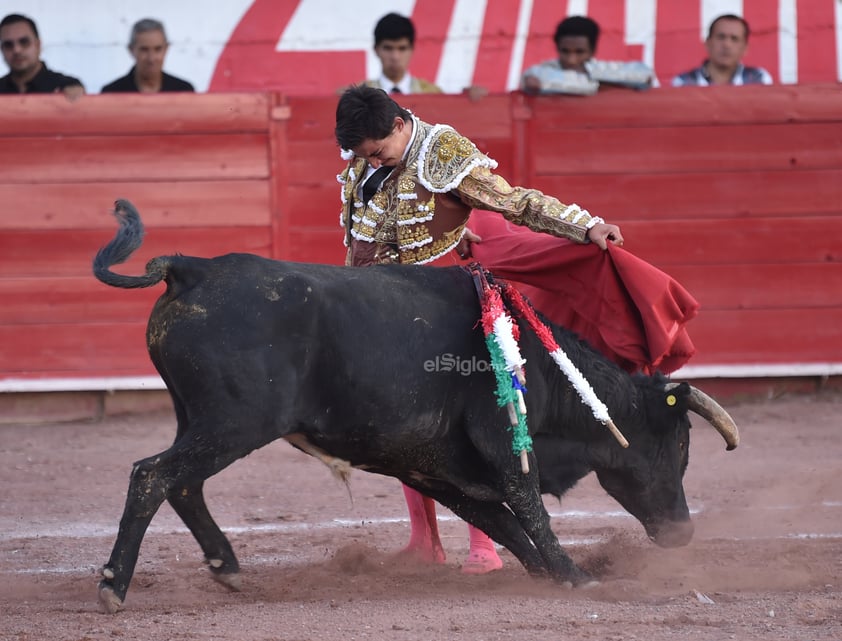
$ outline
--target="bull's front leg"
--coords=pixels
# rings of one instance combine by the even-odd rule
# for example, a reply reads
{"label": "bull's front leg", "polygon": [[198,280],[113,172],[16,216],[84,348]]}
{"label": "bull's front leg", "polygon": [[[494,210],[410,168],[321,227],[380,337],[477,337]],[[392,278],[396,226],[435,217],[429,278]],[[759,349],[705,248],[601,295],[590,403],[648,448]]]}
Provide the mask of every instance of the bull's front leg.
{"label": "bull's front leg", "polygon": [[577,566],[560,545],[558,538],[552,530],[549,515],[544,506],[540,492],[537,474],[534,470],[534,457],[532,457],[533,471],[525,475],[519,470],[505,470],[505,500],[527,535],[531,540],[544,562],[550,575],[554,580],[574,586],[580,586],[593,582],[593,577]]}
{"label": "bull's front leg", "polygon": [[137,562],[140,545],[151,520],[166,497],[168,489],[166,480],[162,478],[157,467],[160,456],[148,458],[136,463],[132,469],[126,501],[117,536],[110,558],[101,571],[103,577],[99,584],[98,597],[103,609],[109,613],[115,613],[121,608]]}

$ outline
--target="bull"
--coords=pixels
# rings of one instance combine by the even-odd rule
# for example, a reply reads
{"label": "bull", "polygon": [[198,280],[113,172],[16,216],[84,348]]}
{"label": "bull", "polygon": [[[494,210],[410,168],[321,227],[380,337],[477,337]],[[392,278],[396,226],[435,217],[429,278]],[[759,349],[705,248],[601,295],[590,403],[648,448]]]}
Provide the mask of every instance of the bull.
{"label": "bull", "polygon": [[467,376],[457,369],[435,371],[442,354],[464,362],[487,362],[489,357],[479,320],[480,308],[472,276],[460,267],[438,268],[396,265],[358,268],[276,261],[240,252],[208,259],[177,255],[152,258],[141,276],[118,275],[110,267],[125,261],[142,243],[143,227],[136,209],[128,201],[117,201],[114,213],[120,224],[115,237],[97,253],[92,266],[98,280],[118,288],[145,288],[164,281],[167,288],[155,304],[147,325],[147,349],[172,398],[178,427],[172,447],[134,463],[118,534],[98,588],[99,601],[108,613],[122,608],[145,532],[160,505],[167,500],[200,545],[214,579],[237,590],[239,566],[233,548],[210,514],[202,492],[205,480],[251,452],[279,438],[333,466],[347,465],[395,478],[436,500],[510,550],[528,572],[578,586],[592,580],[562,549],[542,501],[541,492],[561,495],[592,470],[605,490],[638,519],[653,542],[666,547],[687,544],[693,531],[682,483],[689,455],[689,410],[711,422],[732,450],[739,442],[738,428],[720,405],[685,382],[675,384],[662,375],[629,375],[565,328],[550,325],[554,338],[589,382],[631,444],[625,450],[594,417],[526,324],[521,329],[520,351],[527,362],[529,428],[534,444],[526,474],[513,452],[506,411],[494,401],[495,374],[486,367]]}

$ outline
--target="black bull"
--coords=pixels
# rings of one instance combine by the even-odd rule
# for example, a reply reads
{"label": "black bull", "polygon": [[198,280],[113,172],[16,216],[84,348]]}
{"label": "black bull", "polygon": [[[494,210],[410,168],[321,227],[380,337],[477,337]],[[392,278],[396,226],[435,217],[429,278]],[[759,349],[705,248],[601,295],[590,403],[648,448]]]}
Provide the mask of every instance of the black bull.
{"label": "black bull", "polygon": [[[581,400],[532,332],[522,325],[520,348],[526,361],[528,425],[535,444],[526,475],[512,449],[507,412],[496,405],[494,377],[479,320],[480,310],[472,277],[464,269],[403,266],[353,268],[274,261],[242,253],[208,259],[169,255],[150,260],[143,276],[120,276],[109,268],[126,260],[141,244],[144,229],[134,207],[119,200],[114,211],[121,225],[116,236],[93,260],[96,278],[120,288],[150,287],[164,280],[168,286],[151,312],[147,333],[148,350],[174,401],[178,434],[169,449],[134,464],[118,535],[98,590],[104,609],[112,612],[122,607],[146,529],[163,500],[169,502],[200,544],[215,579],[235,588],[239,565],[229,542],[209,514],[203,495],[203,481],[254,450],[281,437],[332,466],[348,465],[393,477],[431,497],[505,546],[531,573],[578,585],[590,579],[562,550],[541,500],[541,492],[560,495],[593,470],[604,488],[641,522],[649,536],[659,545],[686,545],[693,533],[681,480],[688,463],[689,409],[701,415],[722,433],[730,450],[738,444],[737,428],[719,404],[686,383],[671,383],[662,376],[630,376],[562,327],[552,327],[554,337],[587,379],[631,444],[624,450]],[[444,372],[446,359],[459,364]]]}

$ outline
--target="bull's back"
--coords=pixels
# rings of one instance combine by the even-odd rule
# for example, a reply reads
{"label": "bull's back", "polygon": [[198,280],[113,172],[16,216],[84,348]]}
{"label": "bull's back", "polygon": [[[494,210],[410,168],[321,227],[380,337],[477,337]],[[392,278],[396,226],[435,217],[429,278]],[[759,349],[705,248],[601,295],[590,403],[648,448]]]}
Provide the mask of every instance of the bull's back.
{"label": "bull's back", "polygon": [[171,257],[166,291],[157,302],[150,320],[155,340],[164,340],[175,327],[200,325],[236,343],[240,337],[247,341],[256,337],[289,336],[288,332],[300,333],[316,322],[331,325],[336,332],[359,334],[372,330],[383,331],[406,322],[452,326],[461,322],[475,324],[479,308],[470,276],[460,268],[435,268],[399,265],[363,268],[277,261],[249,254],[230,254],[216,258]]}
{"label": "bull's back", "polygon": [[335,417],[361,421],[394,420],[401,406],[414,403],[434,421],[437,410],[452,398],[454,382],[462,386],[469,381],[463,366],[484,358],[482,336],[477,326],[480,311],[471,277],[459,268],[393,266],[358,268],[274,261],[247,254],[232,254],[211,259],[174,257],[167,277],[168,289],[155,305],[148,327],[148,341],[151,357],[176,398],[191,406],[201,405],[207,411],[227,411],[233,402],[259,422],[279,412],[297,421],[321,408],[326,425]]}

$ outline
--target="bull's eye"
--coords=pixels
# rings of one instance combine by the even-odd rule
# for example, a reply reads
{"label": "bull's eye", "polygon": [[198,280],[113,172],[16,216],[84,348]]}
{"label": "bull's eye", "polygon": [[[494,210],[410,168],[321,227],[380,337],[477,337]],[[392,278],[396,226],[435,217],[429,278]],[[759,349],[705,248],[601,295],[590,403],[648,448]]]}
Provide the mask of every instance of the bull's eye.
{"label": "bull's eye", "polygon": [[672,394],[670,394],[666,397],[666,401],[667,405],[671,407],[676,405],[677,401],[676,396]]}

